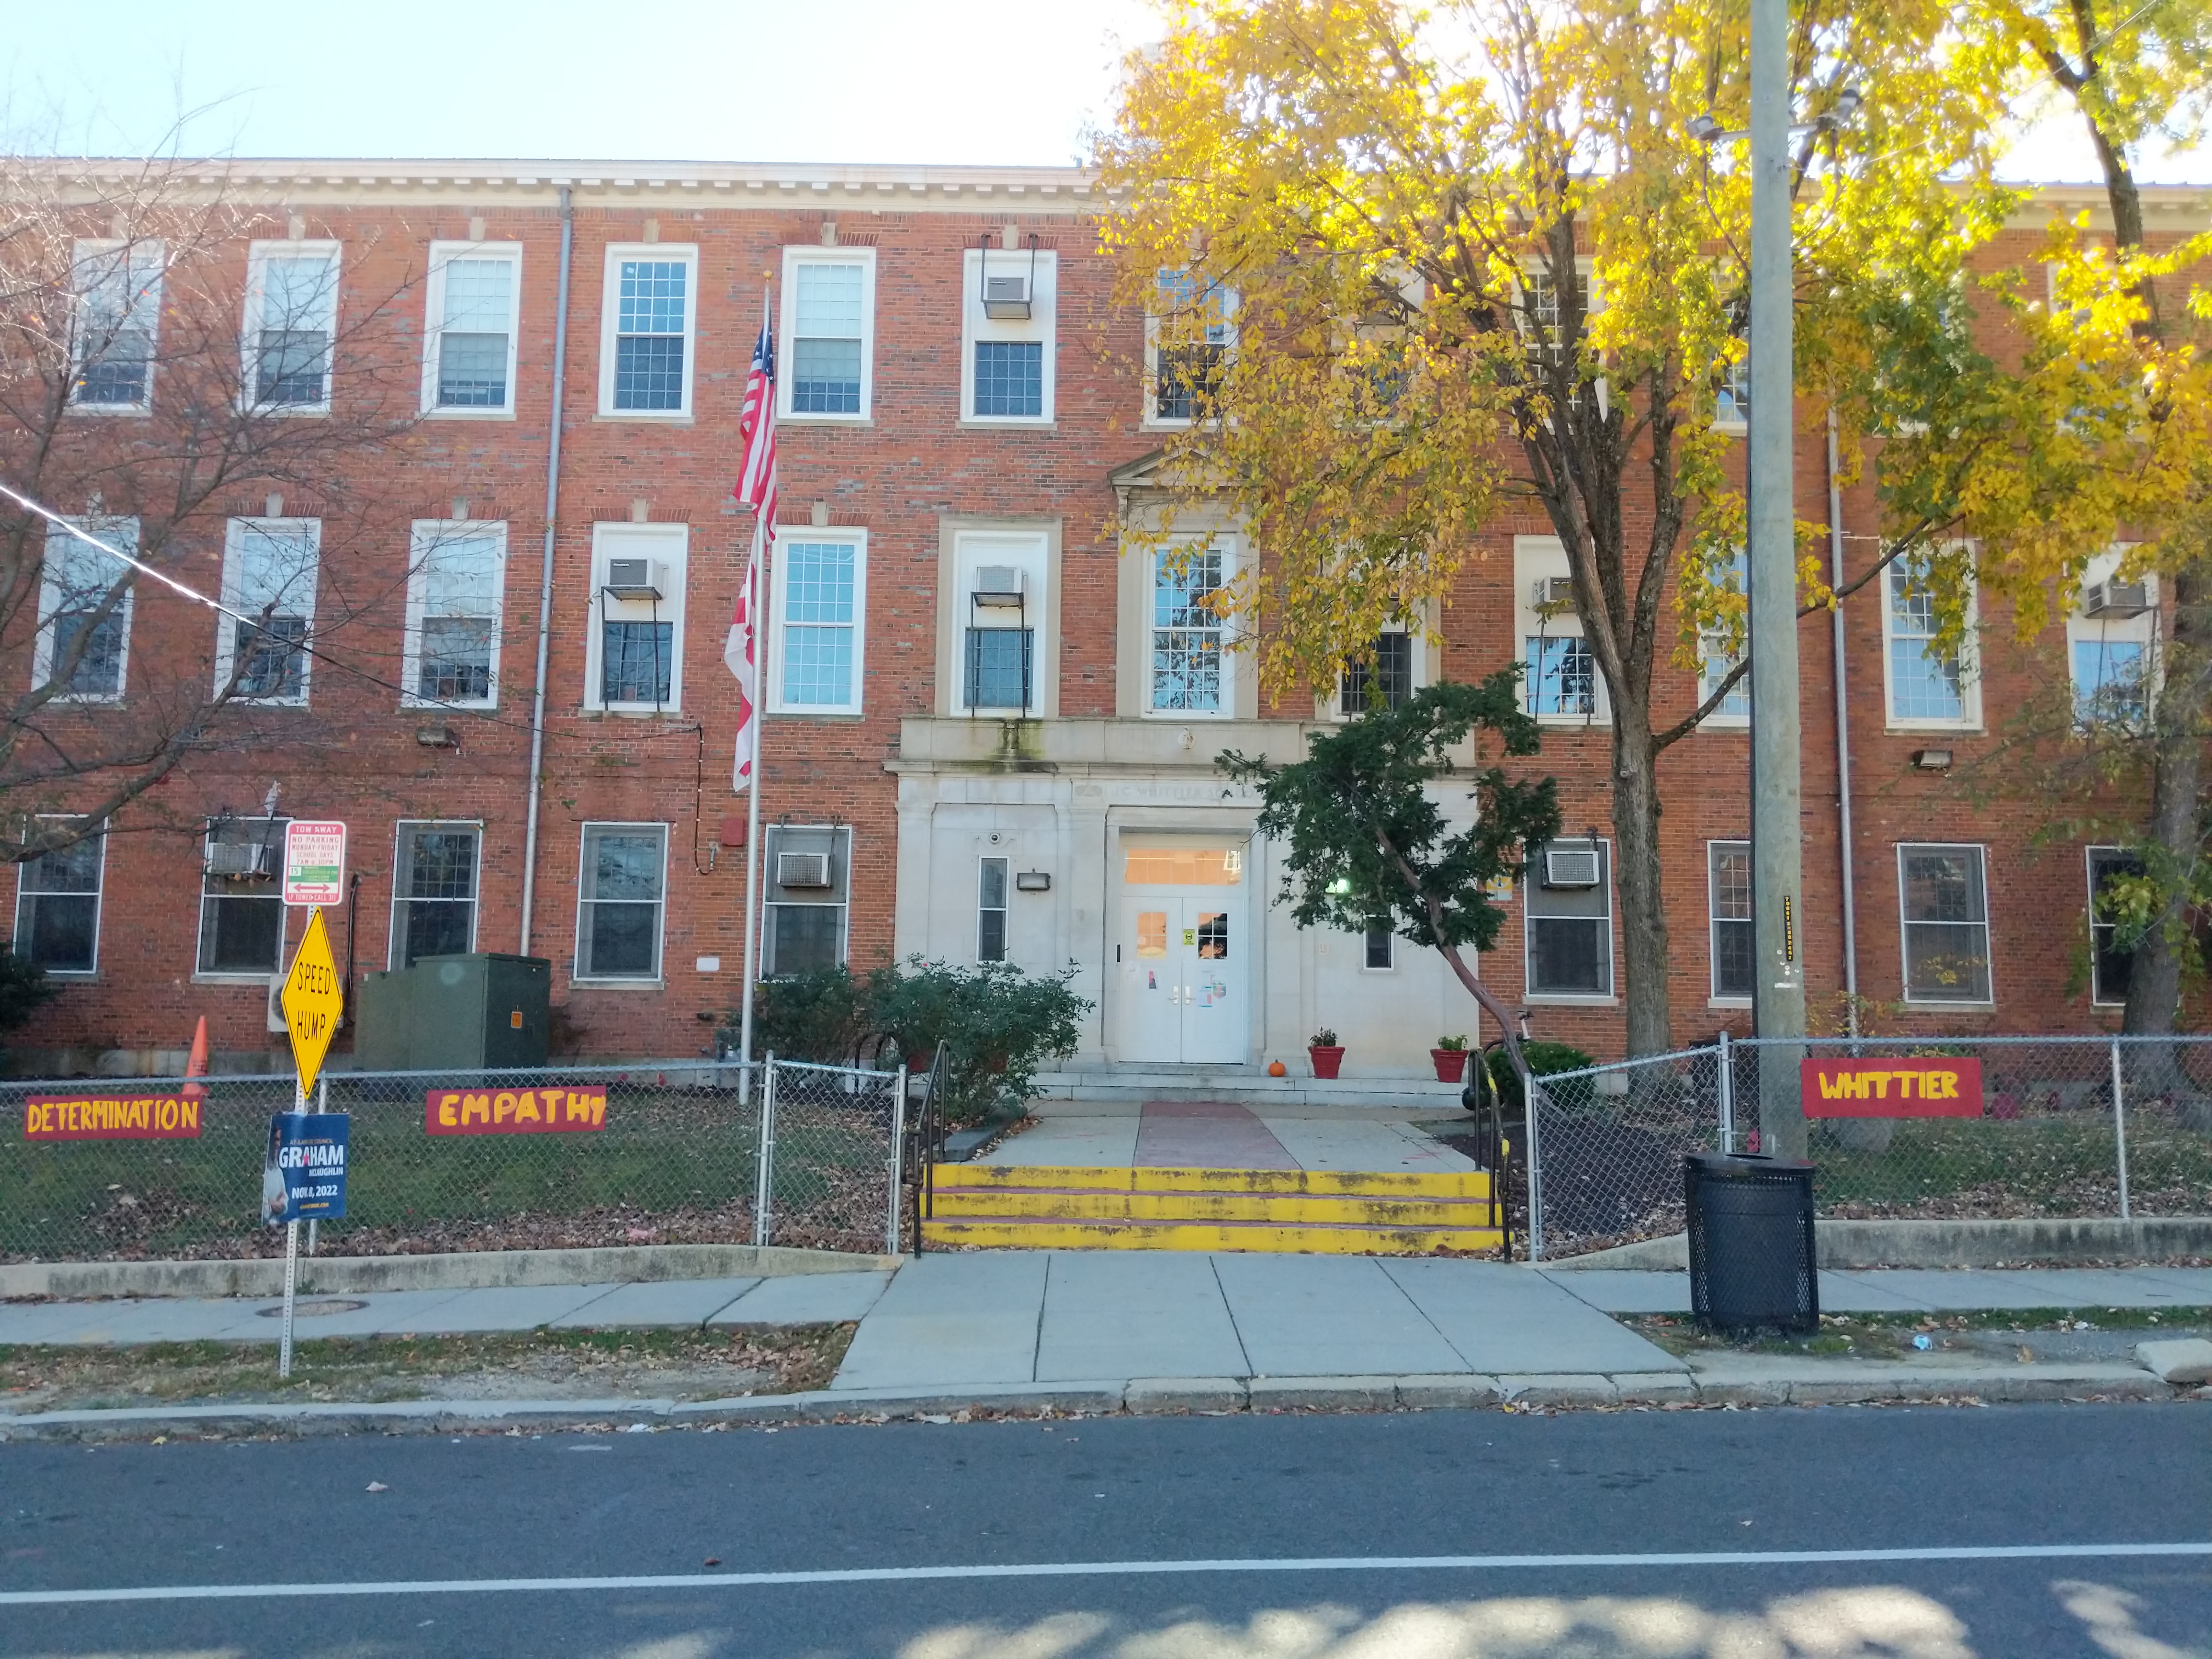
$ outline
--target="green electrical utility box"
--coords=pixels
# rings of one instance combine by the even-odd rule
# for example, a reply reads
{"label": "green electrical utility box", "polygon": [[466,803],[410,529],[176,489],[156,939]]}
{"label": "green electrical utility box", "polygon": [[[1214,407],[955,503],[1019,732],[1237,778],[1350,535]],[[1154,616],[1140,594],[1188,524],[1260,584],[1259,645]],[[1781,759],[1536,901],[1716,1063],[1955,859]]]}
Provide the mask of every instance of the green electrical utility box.
{"label": "green electrical utility box", "polygon": [[548,1060],[550,964],[548,959],[483,952],[420,957],[407,969],[366,974],[356,989],[356,1061],[368,1071],[464,1070],[543,1067]]}

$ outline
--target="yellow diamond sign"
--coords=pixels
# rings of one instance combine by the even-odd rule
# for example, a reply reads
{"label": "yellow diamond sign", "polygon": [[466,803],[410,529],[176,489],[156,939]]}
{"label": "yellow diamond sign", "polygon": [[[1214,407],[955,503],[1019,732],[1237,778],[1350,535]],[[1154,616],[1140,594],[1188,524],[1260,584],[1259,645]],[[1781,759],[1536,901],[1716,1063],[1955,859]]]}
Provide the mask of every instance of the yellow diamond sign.
{"label": "yellow diamond sign", "polygon": [[313,1091],[337,1025],[343,1006],[343,994],[320,906],[311,910],[307,927],[280,994],[302,1094]]}

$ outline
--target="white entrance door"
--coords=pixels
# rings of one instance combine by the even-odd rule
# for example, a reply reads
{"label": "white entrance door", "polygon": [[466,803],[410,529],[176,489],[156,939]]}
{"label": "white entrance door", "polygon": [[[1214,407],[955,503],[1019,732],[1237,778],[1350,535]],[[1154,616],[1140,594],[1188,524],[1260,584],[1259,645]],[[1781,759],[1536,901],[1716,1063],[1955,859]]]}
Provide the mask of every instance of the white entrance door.
{"label": "white entrance door", "polygon": [[1248,947],[1243,933],[1240,890],[1228,887],[1126,896],[1117,948],[1121,1010],[1119,1054],[1124,1060],[1236,1064],[1248,1058],[1246,997]]}

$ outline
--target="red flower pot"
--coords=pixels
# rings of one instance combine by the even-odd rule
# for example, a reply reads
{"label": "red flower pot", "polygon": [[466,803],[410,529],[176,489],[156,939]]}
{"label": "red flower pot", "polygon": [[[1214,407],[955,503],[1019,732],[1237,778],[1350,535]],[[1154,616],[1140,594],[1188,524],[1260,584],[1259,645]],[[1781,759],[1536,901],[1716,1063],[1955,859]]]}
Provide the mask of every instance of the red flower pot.
{"label": "red flower pot", "polygon": [[1346,1048],[1342,1046],[1324,1047],[1315,1045],[1309,1048],[1310,1059],[1315,1078],[1322,1080],[1333,1080],[1338,1079]]}
{"label": "red flower pot", "polygon": [[1430,1052],[1437,1079],[1440,1083],[1455,1084],[1462,1082],[1468,1055],[1468,1049],[1432,1048]]}

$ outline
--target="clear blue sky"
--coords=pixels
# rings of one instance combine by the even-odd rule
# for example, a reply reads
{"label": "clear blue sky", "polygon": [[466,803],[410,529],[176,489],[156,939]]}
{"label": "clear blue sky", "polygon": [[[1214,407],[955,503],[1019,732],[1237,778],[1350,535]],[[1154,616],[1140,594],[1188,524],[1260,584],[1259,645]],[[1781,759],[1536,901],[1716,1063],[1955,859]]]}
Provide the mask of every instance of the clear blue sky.
{"label": "clear blue sky", "polygon": [[[195,154],[365,157],[515,157],[1059,165],[1081,158],[1087,126],[1107,118],[1119,55],[1158,33],[1146,0],[644,0],[586,5],[575,0],[16,0],[6,9],[5,124],[14,142],[76,152],[139,154],[161,146],[179,115],[191,112],[180,148]],[[2021,178],[2094,179],[2094,159],[2069,122],[2052,121],[2031,129],[2006,172]],[[2148,163],[2146,179],[2212,184],[2212,153]]]}

